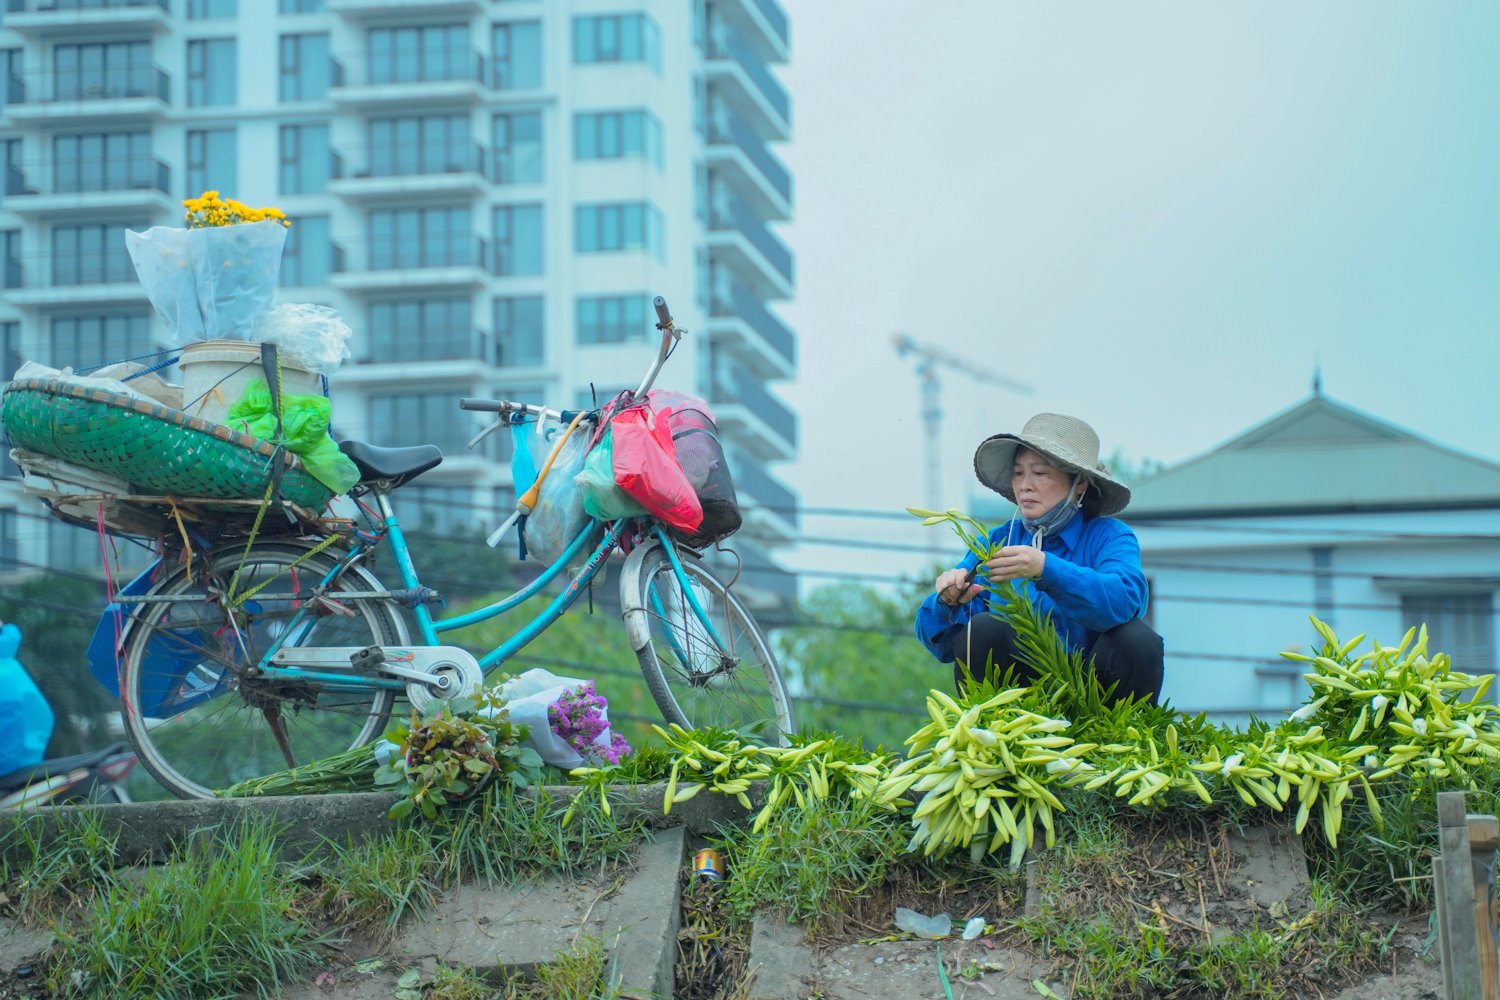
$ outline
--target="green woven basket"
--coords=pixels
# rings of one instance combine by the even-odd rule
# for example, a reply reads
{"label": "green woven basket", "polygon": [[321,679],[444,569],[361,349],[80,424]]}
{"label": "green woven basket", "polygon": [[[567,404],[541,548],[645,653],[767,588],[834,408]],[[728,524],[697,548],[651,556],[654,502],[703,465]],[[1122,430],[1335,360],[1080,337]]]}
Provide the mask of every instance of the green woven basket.
{"label": "green woven basket", "polygon": [[[143,493],[230,499],[256,499],[264,497],[271,475],[274,446],[251,436],[155,402],[47,378],[10,382],[0,400],[0,422],[14,445],[53,456],[127,480]],[[305,471],[296,455],[288,452],[280,490],[282,499],[315,512],[332,500],[333,492]]]}

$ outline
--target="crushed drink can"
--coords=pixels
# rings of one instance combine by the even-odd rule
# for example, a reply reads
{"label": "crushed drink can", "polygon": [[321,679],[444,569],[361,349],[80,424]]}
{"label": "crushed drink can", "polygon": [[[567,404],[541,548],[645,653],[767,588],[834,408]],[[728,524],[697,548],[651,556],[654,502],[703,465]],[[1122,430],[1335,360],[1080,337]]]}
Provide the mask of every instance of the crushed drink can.
{"label": "crushed drink can", "polygon": [[694,873],[714,881],[722,880],[724,876],[724,861],[719,851],[711,849],[704,849],[695,854],[693,860],[693,869]]}

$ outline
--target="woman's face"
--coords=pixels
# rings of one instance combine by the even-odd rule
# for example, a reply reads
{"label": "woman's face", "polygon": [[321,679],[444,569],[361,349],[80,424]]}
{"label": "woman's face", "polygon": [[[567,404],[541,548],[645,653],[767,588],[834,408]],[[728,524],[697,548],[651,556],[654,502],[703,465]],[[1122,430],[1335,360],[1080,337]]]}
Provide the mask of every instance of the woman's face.
{"label": "woman's face", "polygon": [[[1055,506],[1068,495],[1072,477],[1067,473],[1052,466],[1039,454],[1025,447],[1017,449],[1013,467],[1011,486],[1022,515],[1029,518],[1040,517]],[[1084,488],[1084,484],[1080,482],[1080,489]]]}

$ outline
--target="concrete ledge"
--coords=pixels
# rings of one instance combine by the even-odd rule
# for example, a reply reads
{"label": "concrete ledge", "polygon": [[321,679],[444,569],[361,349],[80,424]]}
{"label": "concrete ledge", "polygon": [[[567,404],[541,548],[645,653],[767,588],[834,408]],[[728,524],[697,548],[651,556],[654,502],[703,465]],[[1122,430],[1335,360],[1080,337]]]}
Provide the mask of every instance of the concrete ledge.
{"label": "concrete ledge", "polygon": [[[180,800],[92,806],[61,806],[35,811],[29,819],[41,825],[43,839],[50,839],[76,819],[81,810],[97,810],[106,834],[116,838],[121,864],[157,863],[167,859],[173,846],[252,816],[270,819],[283,829],[279,839],[284,849],[307,852],[319,848],[325,840],[359,841],[389,830],[392,824],[386,815],[395,797],[389,793],[342,793],[337,794],[202,800]],[[694,835],[713,834],[719,826],[743,821],[749,814],[732,798],[705,792],[661,815],[665,785],[613,786],[610,793],[611,807],[621,819],[640,817],[654,830],[682,827]],[[566,802],[581,790],[576,786],[547,786],[543,791],[559,802]],[[535,789],[522,793],[534,797]]]}

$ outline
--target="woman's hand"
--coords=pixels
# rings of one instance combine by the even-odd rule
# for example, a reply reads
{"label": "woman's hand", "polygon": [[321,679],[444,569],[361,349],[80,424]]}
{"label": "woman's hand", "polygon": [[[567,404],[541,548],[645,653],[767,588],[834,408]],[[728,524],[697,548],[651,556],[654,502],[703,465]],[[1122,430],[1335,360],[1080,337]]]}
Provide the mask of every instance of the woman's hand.
{"label": "woman's hand", "polygon": [[934,589],[942,603],[954,606],[968,602],[984,592],[983,588],[972,581],[971,571],[960,569],[952,569],[941,574],[936,580]]}
{"label": "woman's hand", "polygon": [[1038,548],[1028,545],[1003,546],[992,558],[985,563],[985,570],[990,580],[997,583],[1006,580],[1039,578],[1042,574],[1046,555]]}

